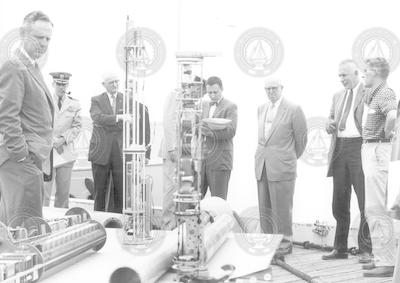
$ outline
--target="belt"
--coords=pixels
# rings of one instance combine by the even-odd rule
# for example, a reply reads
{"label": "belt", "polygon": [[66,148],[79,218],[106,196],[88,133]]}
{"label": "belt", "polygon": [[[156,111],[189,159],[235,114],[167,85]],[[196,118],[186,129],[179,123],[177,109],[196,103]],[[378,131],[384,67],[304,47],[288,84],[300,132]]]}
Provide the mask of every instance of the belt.
{"label": "belt", "polygon": [[383,138],[381,139],[368,139],[363,141],[363,143],[389,143],[392,141],[388,138]]}

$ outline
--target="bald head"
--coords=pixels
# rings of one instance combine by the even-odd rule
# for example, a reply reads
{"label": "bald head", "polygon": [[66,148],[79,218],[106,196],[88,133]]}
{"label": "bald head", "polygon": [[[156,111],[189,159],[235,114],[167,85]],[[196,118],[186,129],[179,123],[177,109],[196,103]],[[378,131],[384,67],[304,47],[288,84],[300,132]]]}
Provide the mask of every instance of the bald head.
{"label": "bald head", "polygon": [[107,73],[102,76],[102,83],[108,93],[112,94],[116,94],[118,91],[119,83],[119,79],[117,75],[113,73]]}

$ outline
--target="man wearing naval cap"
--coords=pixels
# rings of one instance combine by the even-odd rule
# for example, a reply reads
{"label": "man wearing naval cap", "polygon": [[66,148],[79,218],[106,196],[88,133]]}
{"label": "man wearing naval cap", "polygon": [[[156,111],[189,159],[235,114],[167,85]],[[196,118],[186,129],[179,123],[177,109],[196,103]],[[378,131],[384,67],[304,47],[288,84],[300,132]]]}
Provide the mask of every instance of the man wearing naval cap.
{"label": "man wearing naval cap", "polygon": [[52,193],[53,181],[55,178],[55,196],[54,207],[68,208],[69,195],[72,169],[76,158],[73,142],[79,135],[81,128],[81,118],[80,113],[81,109],[79,101],[69,96],[67,91],[71,74],[64,72],[54,72],[49,74],[53,77],[53,87],[54,89],[53,100],[55,107],[55,117],[53,137],[53,178],[50,182],[46,182],[44,188],[44,205],[49,207],[51,193]]}

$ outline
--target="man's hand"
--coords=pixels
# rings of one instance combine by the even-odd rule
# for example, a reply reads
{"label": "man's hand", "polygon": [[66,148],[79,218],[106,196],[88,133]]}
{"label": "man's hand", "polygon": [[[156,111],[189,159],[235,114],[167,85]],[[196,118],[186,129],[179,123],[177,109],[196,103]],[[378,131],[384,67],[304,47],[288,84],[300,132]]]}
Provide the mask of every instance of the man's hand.
{"label": "man's hand", "polygon": [[213,132],[212,131],[207,125],[204,124],[200,126],[201,132],[202,135],[207,136],[211,136],[209,137],[213,136]]}
{"label": "man's hand", "polygon": [[172,151],[168,151],[168,157],[171,161],[172,162],[176,162],[177,158],[177,155],[176,150],[170,150]]}
{"label": "man's hand", "polygon": [[328,134],[333,134],[336,130],[336,122],[334,120],[330,119],[326,125],[326,130]]}
{"label": "man's hand", "polygon": [[63,146],[62,145],[60,146],[55,148],[57,152],[57,153],[61,155],[62,154],[64,150],[63,151]]}
{"label": "man's hand", "polygon": [[64,144],[66,143],[65,138],[63,137],[58,137],[60,138],[56,138],[53,143],[53,148],[57,148],[56,149],[60,147]]}
{"label": "man's hand", "polygon": [[132,115],[128,114],[120,114],[116,115],[118,121],[121,121],[119,120],[124,121],[130,120],[132,119]]}

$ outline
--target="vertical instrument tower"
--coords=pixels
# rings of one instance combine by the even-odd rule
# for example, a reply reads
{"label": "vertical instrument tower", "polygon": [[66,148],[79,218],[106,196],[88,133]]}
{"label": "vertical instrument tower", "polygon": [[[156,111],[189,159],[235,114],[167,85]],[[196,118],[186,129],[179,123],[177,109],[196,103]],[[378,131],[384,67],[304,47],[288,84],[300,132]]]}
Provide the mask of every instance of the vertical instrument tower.
{"label": "vertical instrument tower", "polygon": [[129,17],[127,17],[125,41],[125,89],[123,101],[123,112],[124,116],[123,129],[123,207],[124,230],[123,239],[124,244],[140,245],[152,240],[151,231],[151,188],[146,183],[145,153],[146,153],[145,135],[146,129],[145,116],[146,106],[145,108],[144,90],[146,70],[146,63],[147,57],[142,35],[140,29],[132,27]]}

